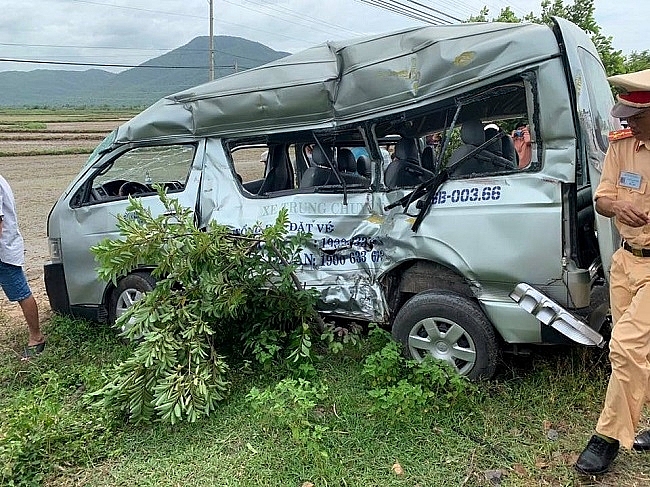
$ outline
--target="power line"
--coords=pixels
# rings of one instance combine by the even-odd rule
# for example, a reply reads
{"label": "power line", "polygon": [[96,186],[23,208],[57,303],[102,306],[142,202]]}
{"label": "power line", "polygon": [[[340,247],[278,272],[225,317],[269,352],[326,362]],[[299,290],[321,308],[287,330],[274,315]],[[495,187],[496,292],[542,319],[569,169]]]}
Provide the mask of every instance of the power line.
{"label": "power line", "polygon": [[[139,65],[117,64],[95,63],[76,62],[66,61],[57,61],[35,60],[22,59],[4,58],[0,58],[0,62],[28,63],[33,64],[69,65],[70,66],[86,66],[105,67],[128,68],[145,68],[168,69],[199,69],[204,70],[208,68],[208,66],[179,66],[157,65]],[[234,69],[235,65],[223,65],[215,66],[215,68],[225,69],[230,68]],[[238,67],[242,67],[240,64]]]}
{"label": "power line", "polygon": [[[341,30],[346,31],[353,35],[361,35],[358,31],[352,30],[339,25],[335,24],[319,19],[317,25],[314,24],[314,17],[302,14],[292,9],[279,5],[272,6],[252,0],[248,0],[248,2],[262,7],[266,10],[270,10],[280,13],[285,13],[297,19],[307,21],[310,29],[327,33],[331,33],[331,30],[327,30],[319,29],[319,27],[331,27],[341,31]],[[260,10],[242,5],[235,4],[234,2],[226,0],[222,0],[223,2],[242,7],[251,10],[255,12],[262,13]],[[287,21],[285,18],[270,15],[282,20]]]}
{"label": "power line", "polygon": [[[94,47],[90,46],[68,45],[57,45],[35,44],[11,43],[0,43],[2,45],[31,48],[35,47],[48,48],[64,48],[68,49],[72,48],[88,50],[98,49],[103,50],[121,50],[144,51],[155,51],[169,53],[172,51],[179,49],[179,47],[167,49],[146,49],[123,47],[112,47],[100,46]],[[264,62],[267,60],[252,58],[217,49],[213,49],[215,53],[219,53],[241,59],[257,62]],[[208,53],[208,49],[189,49],[183,49],[183,53]],[[86,56],[76,55],[75,57],[90,57]],[[124,55],[120,55],[122,58]]]}
{"label": "power line", "polygon": [[386,10],[424,22],[435,25],[441,25],[450,24],[454,21],[459,22],[463,21],[455,17],[442,11],[429,6],[417,1],[409,0],[410,5],[398,0],[359,0],[362,2]]}
{"label": "power line", "polygon": [[[410,3],[412,3],[416,5],[436,13],[437,14],[443,15],[453,20],[460,22],[462,20],[455,17],[435,8],[425,5],[415,0],[410,0]],[[394,2],[397,3],[401,3],[399,2]]]}
{"label": "power line", "polygon": [[[207,16],[199,16],[187,14],[183,14],[176,12],[163,11],[111,4],[88,0],[69,0],[77,2],[113,8],[140,11],[159,14],[185,17],[196,18],[206,20]],[[279,32],[256,28],[243,24],[225,21],[220,19],[216,19],[216,23],[220,24],[233,26],[276,36],[296,41],[303,41],[305,39],[284,34]],[[259,12],[259,10],[230,2],[226,0],[221,0],[223,1],[240,7]],[[312,24],[311,29],[327,33],[330,31],[319,29]],[[334,27],[341,28],[339,26]]]}
{"label": "power line", "polygon": [[[358,0],[361,2],[389,11],[424,22],[436,25],[458,22],[464,22],[468,18],[479,13],[481,9],[474,5],[462,0],[437,0],[435,3],[437,8],[430,5],[431,1],[405,0],[401,1],[397,0]],[[523,16],[523,9],[508,4],[508,0],[498,0],[502,7],[498,6],[493,2],[487,2],[487,7],[497,15],[506,7],[510,7],[514,14],[518,12]],[[457,12],[468,17],[464,20],[448,12]],[[446,5],[445,11],[442,10],[441,5]]]}
{"label": "power line", "polygon": [[176,16],[186,17],[193,18],[205,19],[205,16],[200,16],[180,13],[176,12],[163,11],[127,6],[117,5],[98,2],[87,0],[68,0],[73,1],[78,3],[82,3],[101,6],[114,8],[121,9],[138,11]]}
{"label": "power line", "polygon": [[[362,3],[408,17],[423,22],[436,25],[446,25],[463,20],[438,8],[431,7],[423,0],[357,0]],[[248,1],[265,9],[263,13],[259,8],[238,4],[228,0],[221,0],[225,2],[285,21],[285,13],[301,20],[310,19],[310,28],[330,33],[330,30],[319,29],[318,26],[327,26],[355,34],[360,33],[324,21],[312,22],[310,17],[280,5],[271,6],[252,0]],[[70,61],[54,61],[4,58],[0,61],[22,63],[79,66],[91,66],[113,68],[133,68],[138,67],[168,69],[206,69],[195,66],[175,66],[139,65],[119,63],[78,62]],[[85,46],[5,43],[0,43],[0,45],[47,48],[71,48],[107,50],[146,51],[171,51],[167,49],[142,49],[130,47]],[[90,0],[68,0],[80,3],[122,9],[167,15],[204,19],[205,16],[187,14],[111,4]],[[219,23],[232,25],[252,30],[296,40],[304,41],[304,38],[298,38],[282,34],[276,31],[272,32],[262,29],[258,29],[244,25],[218,20]],[[454,5],[457,12],[459,6],[469,7],[468,2],[461,0],[437,0],[436,5]],[[255,62],[263,61],[238,55],[221,50],[214,50],[220,53]],[[188,51],[206,53],[205,49],[189,49]],[[267,12],[269,10],[274,11],[281,15],[274,15]],[[220,66],[220,68],[230,68],[233,66]]]}
{"label": "power line", "polygon": [[[437,0],[438,6],[445,5],[447,10],[455,13],[456,16],[460,15],[465,16],[465,19],[469,18],[470,16],[475,15],[480,12],[480,8],[471,5],[467,2],[460,0]],[[464,20],[459,20],[460,22],[464,22]]]}

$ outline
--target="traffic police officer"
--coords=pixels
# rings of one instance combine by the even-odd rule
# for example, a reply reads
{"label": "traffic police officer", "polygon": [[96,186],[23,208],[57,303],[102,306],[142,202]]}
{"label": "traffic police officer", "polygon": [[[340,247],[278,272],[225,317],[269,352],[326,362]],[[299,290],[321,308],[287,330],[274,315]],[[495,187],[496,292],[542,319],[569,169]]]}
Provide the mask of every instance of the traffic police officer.
{"label": "traffic police officer", "polygon": [[638,450],[650,450],[650,431],[643,432],[635,438],[635,433],[646,398],[650,377],[650,101],[650,70],[609,77],[610,84],[623,88],[627,92],[617,96],[617,101],[611,111],[611,116],[627,120],[628,128],[610,134],[610,141],[600,182],[595,194],[596,211],[606,217],[615,218],[615,224],[622,238],[622,247],[613,254],[610,275],[610,298],[612,318],[614,325],[609,345],[610,349],[611,374],[603,408],[595,432],[574,466],[582,474],[597,475],[606,472],[621,446]]}

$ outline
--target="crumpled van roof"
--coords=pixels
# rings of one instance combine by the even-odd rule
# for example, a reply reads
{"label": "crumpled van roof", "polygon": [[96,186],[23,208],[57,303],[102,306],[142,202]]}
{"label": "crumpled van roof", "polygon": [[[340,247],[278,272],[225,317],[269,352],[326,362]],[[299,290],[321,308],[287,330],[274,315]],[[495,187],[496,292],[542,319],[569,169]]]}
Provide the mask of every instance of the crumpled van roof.
{"label": "crumpled van roof", "polygon": [[390,33],[322,44],[262,66],[221,78],[163,98],[118,129],[117,142],[209,135],[241,135],[333,126],[396,112],[457,93],[480,80],[559,55],[557,40],[549,26],[529,23],[466,23],[454,25],[412,28]]}

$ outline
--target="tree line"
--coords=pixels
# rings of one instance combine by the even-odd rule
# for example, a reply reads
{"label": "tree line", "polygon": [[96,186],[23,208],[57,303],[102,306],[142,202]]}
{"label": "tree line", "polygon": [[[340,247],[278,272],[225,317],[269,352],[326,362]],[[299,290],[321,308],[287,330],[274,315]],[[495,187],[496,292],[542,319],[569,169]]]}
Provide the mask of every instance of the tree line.
{"label": "tree line", "polygon": [[[565,5],[563,0],[543,0],[540,5],[542,9],[539,15],[530,13],[520,18],[516,16],[512,9],[508,6],[501,10],[498,16],[490,21],[515,23],[520,22],[531,22],[551,25],[553,16],[565,18],[577,25],[590,35],[597,49],[608,75],[624,74],[650,68],[650,50],[644,50],[640,52],[634,51],[626,56],[619,50],[614,49],[612,43],[613,37],[605,35],[595,19],[595,0],[575,0],[571,5]],[[484,7],[479,14],[468,19],[469,22],[488,22],[490,14],[488,7]]]}

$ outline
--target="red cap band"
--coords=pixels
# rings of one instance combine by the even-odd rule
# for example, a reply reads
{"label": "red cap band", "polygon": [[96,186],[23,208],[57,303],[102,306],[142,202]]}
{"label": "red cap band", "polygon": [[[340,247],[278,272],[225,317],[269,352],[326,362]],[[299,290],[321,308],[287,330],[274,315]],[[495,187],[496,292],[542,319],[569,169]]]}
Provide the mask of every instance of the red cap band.
{"label": "red cap band", "polygon": [[646,107],[650,107],[650,91],[633,91],[631,92],[617,95],[621,101],[627,105],[631,106]]}

